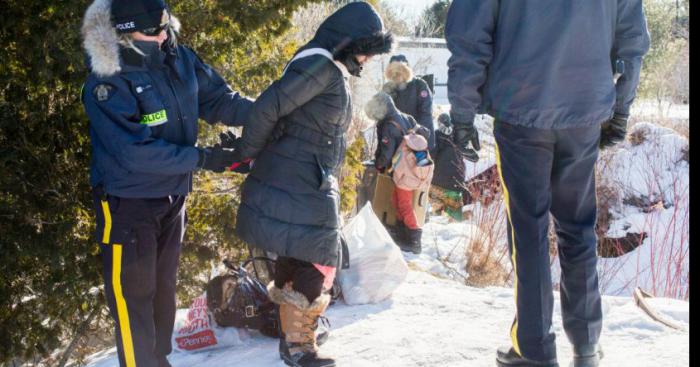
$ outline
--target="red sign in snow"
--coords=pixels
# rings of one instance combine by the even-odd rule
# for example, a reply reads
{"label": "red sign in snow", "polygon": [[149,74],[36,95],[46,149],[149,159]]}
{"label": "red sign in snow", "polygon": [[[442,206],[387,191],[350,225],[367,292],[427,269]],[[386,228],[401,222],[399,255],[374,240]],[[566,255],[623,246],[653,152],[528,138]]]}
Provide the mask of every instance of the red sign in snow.
{"label": "red sign in snow", "polygon": [[181,337],[175,339],[177,344],[178,348],[189,351],[194,350],[200,349],[216,345],[217,341],[213,331],[209,329],[210,330],[205,330],[198,333],[185,336]]}

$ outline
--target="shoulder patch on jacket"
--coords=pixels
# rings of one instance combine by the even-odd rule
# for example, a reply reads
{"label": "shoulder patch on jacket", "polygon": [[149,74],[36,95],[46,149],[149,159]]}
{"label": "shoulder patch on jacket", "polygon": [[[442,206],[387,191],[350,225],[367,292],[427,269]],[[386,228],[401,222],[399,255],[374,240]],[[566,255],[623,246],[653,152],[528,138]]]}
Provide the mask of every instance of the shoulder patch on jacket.
{"label": "shoulder patch on jacket", "polygon": [[427,90],[423,90],[420,92],[420,96],[423,98],[427,98],[429,95],[428,91]]}
{"label": "shoulder patch on jacket", "polygon": [[112,85],[105,83],[99,83],[93,90],[93,95],[97,101],[102,102],[109,100],[115,93],[115,89]]}

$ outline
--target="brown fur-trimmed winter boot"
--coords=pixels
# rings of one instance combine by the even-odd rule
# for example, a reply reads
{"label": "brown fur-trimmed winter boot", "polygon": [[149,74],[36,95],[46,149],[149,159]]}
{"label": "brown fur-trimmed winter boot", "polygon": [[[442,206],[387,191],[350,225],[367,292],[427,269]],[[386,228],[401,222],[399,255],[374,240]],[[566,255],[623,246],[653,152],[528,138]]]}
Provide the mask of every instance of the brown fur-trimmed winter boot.
{"label": "brown fur-trimmed winter boot", "polygon": [[292,289],[291,283],[287,283],[283,289],[275,287],[273,281],[268,287],[268,292],[271,300],[279,305],[279,313],[283,335],[280,339],[279,351],[281,359],[289,366],[300,367],[336,367],[335,360],[318,354],[318,347],[315,332],[318,326],[318,320],[330,303],[330,295],[323,294],[310,303],[304,295]]}

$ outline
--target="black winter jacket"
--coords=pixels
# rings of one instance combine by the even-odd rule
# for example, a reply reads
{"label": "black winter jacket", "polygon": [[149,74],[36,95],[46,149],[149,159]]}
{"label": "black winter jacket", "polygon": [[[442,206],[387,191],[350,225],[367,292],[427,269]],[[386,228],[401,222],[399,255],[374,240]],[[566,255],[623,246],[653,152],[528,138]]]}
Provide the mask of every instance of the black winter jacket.
{"label": "black winter jacket", "polygon": [[[344,158],[346,147],[345,135],[352,118],[351,100],[343,66],[321,55],[312,55],[292,62],[282,77],[265,90],[252,107],[239,150],[241,158],[255,158],[252,170],[244,182],[236,229],[239,236],[249,244],[280,255],[322,265],[337,266],[339,261],[341,220],[339,212],[339,191],[337,183],[332,176],[339,168]],[[355,42],[376,42],[386,36],[381,19],[368,3],[356,2],[345,6],[329,17],[320,27],[312,41],[300,49],[321,48],[330,51],[349,42],[354,47],[363,48]],[[270,134],[279,122],[285,126],[283,136],[276,141],[268,142]],[[332,185],[322,188],[324,175]]]}
{"label": "black winter jacket", "polygon": [[452,140],[451,136],[438,130],[436,133],[436,147],[431,151],[431,155],[435,164],[434,175],[433,174],[432,184],[441,188],[449,190],[462,191],[465,179],[465,164],[462,156]]}

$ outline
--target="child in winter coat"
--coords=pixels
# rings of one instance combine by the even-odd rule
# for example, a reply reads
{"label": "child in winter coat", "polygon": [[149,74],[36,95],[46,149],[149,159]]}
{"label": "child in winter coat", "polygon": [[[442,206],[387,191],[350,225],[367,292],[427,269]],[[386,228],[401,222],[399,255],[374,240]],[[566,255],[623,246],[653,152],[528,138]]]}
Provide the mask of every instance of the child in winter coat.
{"label": "child in winter coat", "polygon": [[[427,151],[427,142],[430,135],[430,131],[416,122],[411,116],[398,111],[391,97],[387,93],[381,92],[372,97],[365,107],[366,114],[371,118],[377,121],[377,134],[379,143],[375,155],[375,167],[381,174],[392,169],[393,161],[397,151],[400,147],[404,137],[412,131],[417,134],[411,136],[409,144],[418,143],[412,147],[419,147],[413,151],[417,166],[426,165],[433,166]],[[388,228],[394,239],[403,251],[409,251],[417,254],[421,252],[421,239],[422,231],[413,208],[413,196],[414,190],[407,190],[396,185],[392,197],[392,204],[396,210],[397,224],[395,228]],[[432,176],[432,168],[431,166],[427,180],[428,186]]]}
{"label": "child in winter coat", "polygon": [[443,113],[438,117],[439,127],[436,133],[436,147],[430,152],[435,162],[435,170],[430,191],[431,206],[436,213],[445,213],[454,220],[458,221],[462,221],[462,213],[463,199],[462,192],[464,188],[465,174],[465,164],[462,155],[454,143],[452,137],[452,133],[453,129],[450,117],[448,113]]}

